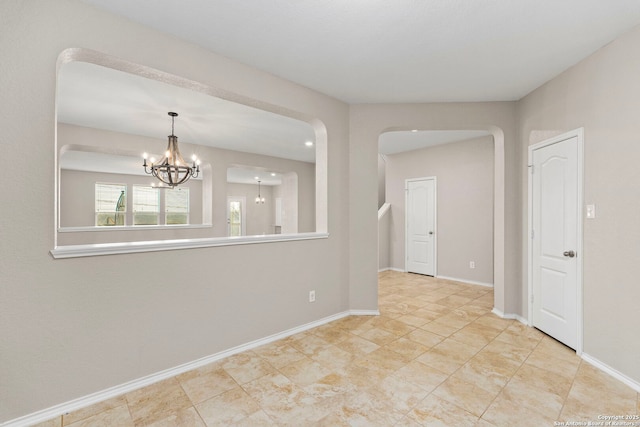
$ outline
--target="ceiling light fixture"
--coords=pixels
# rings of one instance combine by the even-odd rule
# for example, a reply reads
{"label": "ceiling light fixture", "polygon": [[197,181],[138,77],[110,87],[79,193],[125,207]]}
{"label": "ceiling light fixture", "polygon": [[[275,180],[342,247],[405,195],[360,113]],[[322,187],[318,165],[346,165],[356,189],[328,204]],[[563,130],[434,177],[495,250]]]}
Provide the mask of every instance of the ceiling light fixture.
{"label": "ceiling light fixture", "polygon": [[307,141],[306,140],[305,145],[309,147],[313,146],[313,142],[311,141]]}
{"label": "ceiling light fixture", "polygon": [[255,199],[255,203],[258,204],[264,204],[265,202],[265,198],[261,196],[260,189],[261,180],[258,180],[258,195]]}
{"label": "ceiling light fixture", "polygon": [[156,163],[154,158],[150,159],[151,163],[150,169],[148,168],[147,161],[147,153],[143,155],[144,160],[143,165],[145,172],[152,175],[162,182],[172,188],[184,183],[192,177],[196,178],[200,172],[199,168],[200,162],[194,154],[192,158],[193,165],[189,166],[184,160],[180,153],[178,146],[178,138],[174,134],[174,121],[178,114],[174,112],[167,112],[172,119],[172,124],[171,135],[168,136],[168,145],[164,156]]}

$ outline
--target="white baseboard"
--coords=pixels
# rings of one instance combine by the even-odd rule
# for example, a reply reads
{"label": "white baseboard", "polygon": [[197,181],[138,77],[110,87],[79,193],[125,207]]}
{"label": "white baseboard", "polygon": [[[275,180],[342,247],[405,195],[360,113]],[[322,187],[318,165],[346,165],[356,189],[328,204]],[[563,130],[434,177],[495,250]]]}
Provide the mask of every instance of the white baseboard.
{"label": "white baseboard", "polygon": [[360,315],[364,316],[379,315],[379,310],[348,310],[278,333],[256,340],[168,369],[122,384],[35,412],[0,424],[0,427],[17,427],[30,426],[97,403],[135,390],[209,364],[225,358],[296,334],[351,315]]}
{"label": "white baseboard", "polygon": [[405,271],[401,269],[390,267],[386,267],[388,268],[379,269],[378,272],[379,273],[386,271],[392,271],[404,273]]}
{"label": "white baseboard", "polygon": [[491,312],[498,316],[505,319],[511,319],[516,320],[528,326],[529,326],[527,319],[526,319],[521,316],[517,314],[509,313],[505,313],[498,309],[494,307]]}
{"label": "white baseboard", "polygon": [[361,316],[379,316],[380,312],[377,310],[349,310],[348,315]]}
{"label": "white baseboard", "polygon": [[491,283],[481,282],[465,279],[456,278],[452,277],[437,275],[436,278],[441,279],[454,281],[469,284],[476,285],[493,288],[495,284]]}
{"label": "white baseboard", "polygon": [[615,378],[620,381],[624,383],[636,391],[640,393],[640,382],[636,381],[613,368],[593,357],[583,352],[581,356],[583,360],[584,360],[590,364]]}

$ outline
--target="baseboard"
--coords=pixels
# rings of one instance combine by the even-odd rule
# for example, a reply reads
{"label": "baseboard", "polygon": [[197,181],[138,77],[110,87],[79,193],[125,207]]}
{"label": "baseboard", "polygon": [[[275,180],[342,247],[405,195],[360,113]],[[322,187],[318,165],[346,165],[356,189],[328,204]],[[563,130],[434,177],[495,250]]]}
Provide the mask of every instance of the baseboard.
{"label": "baseboard", "polygon": [[377,310],[349,310],[348,315],[361,316],[379,316],[380,312]]}
{"label": "baseboard", "polygon": [[473,285],[476,285],[493,288],[495,284],[491,283],[481,282],[465,279],[456,278],[452,277],[437,275],[436,278],[441,279],[454,281]]}
{"label": "baseboard", "polygon": [[521,316],[517,314],[509,313],[505,313],[498,309],[494,307],[491,312],[504,319],[509,319],[516,320],[528,326],[529,326],[527,319],[526,319]]}
{"label": "baseboard", "polygon": [[59,416],[106,400],[135,390],[209,364],[225,358],[296,334],[351,315],[365,316],[374,315],[380,315],[378,310],[348,310],[278,333],[244,344],[168,369],[116,386],[26,415],[0,424],[0,427],[18,427],[29,426],[52,419]]}
{"label": "baseboard", "polygon": [[403,270],[391,267],[385,267],[387,268],[379,269],[378,272],[379,273],[386,271],[391,271],[404,273],[405,271]]}
{"label": "baseboard", "polygon": [[[588,363],[600,370],[606,373],[630,387],[637,392],[640,393],[640,383],[593,357],[584,352],[579,356]],[[502,318],[509,319],[515,319],[528,326],[528,322],[520,316],[515,314],[506,314],[494,307],[491,312]]]}
{"label": "baseboard", "polygon": [[640,393],[640,382],[634,380],[613,368],[593,357],[583,352],[581,356],[583,360],[613,377],[618,380],[624,383],[636,391]]}

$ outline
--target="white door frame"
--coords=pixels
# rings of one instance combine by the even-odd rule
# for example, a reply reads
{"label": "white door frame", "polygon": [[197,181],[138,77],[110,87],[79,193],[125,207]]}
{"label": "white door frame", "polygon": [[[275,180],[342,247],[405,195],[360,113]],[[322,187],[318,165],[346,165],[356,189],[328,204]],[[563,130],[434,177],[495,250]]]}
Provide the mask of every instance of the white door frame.
{"label": "white door frame", "polygon": [[578,185],[577,194],[578,217],[576,223],[578,228],[576,245],[577,259],[576,285],[577,289],[577,338],[576,351],[577,355],[581,355],[583,350],[583,261],[584,257],[583,246],[583,214],[584,160],[584,128],[579,128],[527,147],[528,149],[528,239],[528,255],[527,259],[528,273],[528,325],[533,327],[533,240],[532,236],[533,230],[533,180],[532,176],[533,152],[538,149],[573,138],[577,138],[577,181]]}
{"label": "white door frame", "polygon": [[230,233],[230,226],[229,203],[236,200],[240,201],[241,205],[241,236],[246,236],[246,196],[227,196],[227,204],[226,208],[227,212],[227,238]]}
{"label": "white door frame", "polygon": [[434,176],[426,177],[405,179],[405,251],[405,264],[404,271],[408,272],[408,250],[409,245],[408,226],[408,186],[409,182],[429,180],[432,180],[434,184],[434,238],[433,237],[434,245],[434,272],[433,277],[437,277],[437,240],[438,236],[437,227],[437,177]]}

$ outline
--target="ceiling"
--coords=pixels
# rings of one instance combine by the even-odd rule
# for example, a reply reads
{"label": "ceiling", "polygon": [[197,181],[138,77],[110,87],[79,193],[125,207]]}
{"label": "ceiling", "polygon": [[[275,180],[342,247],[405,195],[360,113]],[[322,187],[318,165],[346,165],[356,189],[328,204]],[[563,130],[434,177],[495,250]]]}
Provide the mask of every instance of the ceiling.
{"label": "ceiling", "polygon": [[[307,141],[315,142],[315,134],[312,126],[305,122],[218,98],[209,95],[139,76],[84,62],[71,62],[63,65],[60,70],[58,80],[57,110],[58,120],[63,123],[161,139],[164,143],[158,145],[156,154],[163,153],[166,148],[167,135],[171,134],[171,118],[167,113],[172,110],[179,114],[175,121],[175,133],[181,142],[315,163],[315,147],[305,145]],[[186,160],[194,153],[181,150]]]}
{"label": "ceiling", "polygon": [[438,145],[472,139],[490,135],[488,131],[477,130],[439,131],[423,131],[413,130],[411,131],[394,131],[382,133],[379,138],[379,154],[389,155],[424,148],[432,147]]}
{"label": "ceiling", "polygon": [[263,168],[239,167],[229,167],[227,170],[227,182],[231,183],[248,184],[256,184],[260,179],[261,185],[272,186],[276,186],[282,184],[282,173],[273,171],[270,171]]}
{"label": "ceiling", "polygon": [[349,103],[485,101],[517,100],[608,43],[640,22],[640,0],[325,0],[305,1],[277,0],[262,1],[254,0],[83,0],[88,3],[164,32],[169,33],[220,54],[332,96]]}

